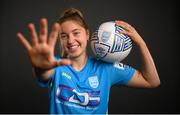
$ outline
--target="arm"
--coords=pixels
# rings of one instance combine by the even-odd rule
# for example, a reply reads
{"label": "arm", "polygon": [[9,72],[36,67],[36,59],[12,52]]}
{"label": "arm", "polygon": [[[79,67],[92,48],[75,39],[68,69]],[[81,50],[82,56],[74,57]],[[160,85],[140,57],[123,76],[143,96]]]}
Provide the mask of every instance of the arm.
{"label": "arm", "polygon": [[54,71],[54,67],[62,65],[68,65],[70,64],[70,60],[67,59],[57,60],[54,58],[54,52],[55,44],[57,39],[58,33],[60,29],[60,25],[57,23],[54,24],[52,30],[52,31],[49,36],[49,38],[47,41],[48,33],[48,24],[46,19],[41,19],[40,24],[40,33],[38,37],[34,24],[32,24],[32,23],[28,25],[28,30],[31,36],[32,40],[32,44],[29,43],[25,37],[21,33],[17,33],[17,37],[19,38],[20,43],[24,46],[27,51],[28,55],[34,71],[34,74],[44,80],[48,80],[53,73]]}
{"label": "arm", "polygon": [[140,52],[142,63],[142,67],[141,71],[135,70],[135,72],[132,78],[128,83],[128,86],[135,87],[148,88],[152,88],[156,87],[160,85],[160,81],[155,65],[152,57],[150,53],[148,48],[147,48],[146,44],[139,34],[138,34],[134,28],[127,23],[122,21],[116,21],[116,23],[124,28],[125,28],[126,31],[121,32],[128,35],[129,35],[134,42],[138,47]]}

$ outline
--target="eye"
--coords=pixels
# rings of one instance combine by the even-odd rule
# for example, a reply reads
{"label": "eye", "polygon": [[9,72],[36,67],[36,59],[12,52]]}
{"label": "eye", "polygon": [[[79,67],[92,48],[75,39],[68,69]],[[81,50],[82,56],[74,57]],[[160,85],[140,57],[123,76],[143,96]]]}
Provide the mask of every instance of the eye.
{"label": "eye", "polygon": [[81,33],[79,32],[74,32],[73,35],[75,36],[77,36]]}
{"label": "eye", "polygon": [[67,39],[68,36],[65,34],[61,34],[60,37],[62,39]]}

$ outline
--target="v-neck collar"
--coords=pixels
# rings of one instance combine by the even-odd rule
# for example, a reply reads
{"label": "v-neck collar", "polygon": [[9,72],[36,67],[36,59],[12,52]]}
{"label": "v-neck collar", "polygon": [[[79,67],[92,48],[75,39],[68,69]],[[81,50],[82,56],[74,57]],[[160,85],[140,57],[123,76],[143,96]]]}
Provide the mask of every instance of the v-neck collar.
{"label": "v-neck collar", "polygon": [[87,56],[87,60],[85,66],[79,71],[78,71],[71,66],[67,66],[76,73],[82,73],[88,70],[87,69],[87,68],[89,64],[89,58]]}

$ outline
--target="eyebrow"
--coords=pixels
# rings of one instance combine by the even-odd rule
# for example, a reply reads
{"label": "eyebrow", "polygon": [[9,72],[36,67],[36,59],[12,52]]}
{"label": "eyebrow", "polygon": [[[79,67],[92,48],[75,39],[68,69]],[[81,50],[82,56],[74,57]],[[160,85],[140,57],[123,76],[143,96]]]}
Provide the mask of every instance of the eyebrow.
{"label": "eyebrow", "polygon": [[74,32],[82,29],[75,29],[71,31]]}
{"label": "eyebrow", "polygon": [[[74,32],[82,29],[73,29],[72,32]],[[59,33],[62,35],[64,34],[68,34],[64,32]]]}

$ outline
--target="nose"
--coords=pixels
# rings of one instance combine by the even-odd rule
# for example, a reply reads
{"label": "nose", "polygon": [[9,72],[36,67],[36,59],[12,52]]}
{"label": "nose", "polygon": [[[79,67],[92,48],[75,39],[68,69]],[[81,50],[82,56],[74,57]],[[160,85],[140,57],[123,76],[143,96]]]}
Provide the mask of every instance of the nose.
{"label": "nose", "polygon": [[69,34],[68,43],[68,44],[72,44],[74,41],[74,36],[70,35]]}

